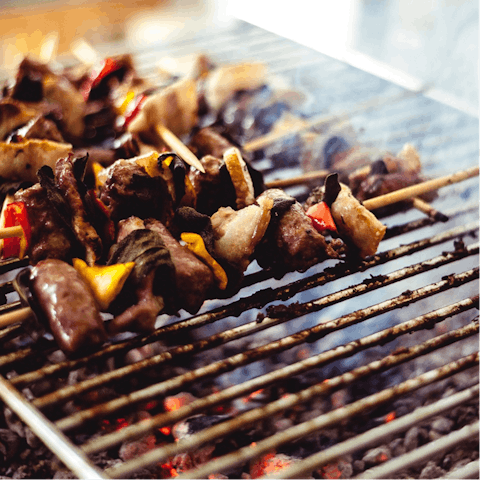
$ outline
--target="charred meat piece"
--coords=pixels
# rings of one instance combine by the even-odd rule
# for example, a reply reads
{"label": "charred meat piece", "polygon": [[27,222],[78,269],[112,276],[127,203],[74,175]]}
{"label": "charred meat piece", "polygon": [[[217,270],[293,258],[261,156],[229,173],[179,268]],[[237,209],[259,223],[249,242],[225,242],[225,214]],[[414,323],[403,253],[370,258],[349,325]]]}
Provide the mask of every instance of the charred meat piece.
{"label": "charred meat piece", "polygon": [[51,331],[58,345],[67,355],[80,354],[102,344],[107,337],[102,318],[89,287],[83,279],[71,265],[56,259],[48,259],[38,263],[31,271],[31,284],[32,292],[40,311],[48,322]]}
{"label": "charred meat piece", "polygon": [[187,248],[181,245],[170,233],[162,223],[154,219],[146,219],[145,226],[159,235],[163,241],[170,254],[175,270],[175,281],[176,293],[174,297],[166,299],[166,304],[165,309],[166,313],[175,313],[182,308],[192,314],[197,313],[206,298],[209,291],[213,286],[213,276],[209,267],[200,260]]}
{"label": "charred meat piece", "polygon": [[236,146],[212,127],[206,127],[197,131],[190,140],[189,145],[199,158],[208,155],[222,159],[225,151]]}
{"label": "charred meat piece", "polygon": [[131,222],[125,226],[130,232],[112,248],[109,259],[108,264],[135,262],[135,267],[126,282],[122,291],[111,305],[110,309],[116,316],[109,325],[110,332],[132,331],[148,333],[154,330],[157,316],[163,309],[165,305],[165,298],[170,298],[174,295],[175,275],[175,269],[168,250],[159,235],[152,231],[144,228],[135,228],[141,223]]}
{"label": "charred meat piece", "polygon": [[49,201],[45,189],[37,183],[30,188],[16,192],[14,196],[14,200],[24,202],[27,208],[28,218],[31,230],[31,239],[27,253],[32,264],[36,264],[40,261],[48,258],[68,261],[72,258],[76,241],[70,229],[62,219]]}
{"label": "charred meat piece", "polygon": [[190,170],[189,177],[196,194],[196,209],[201,213],[208,215],[212,215],[221,207],[236,207],[236,195],[234,187],[223,160],[209,155],[200,158],[205,170],[204,174],[197,170]]}
{"label": "charred meat piece", "polygon": [[100,199],[110,211],[112,220],[116,221],[127,218],[133,215],[143,218],[156,218],[168,227],[173,217],[174,211],[174,189],[172,174],[168,168],[161,170],[162,175],[150,176],[142,165],[138,164],[135,158],[127,160],[118,160],[105,170],[105,182],[101,190]]}
{"label": "charred meat piece", "polygon": [[73,141],[79,139],[83,136],[84,128],[85,103],[82,95],[75,87],[65,76],[56,74],[44,64],[33,60],[30,58],[25,58],[19,66],[16,82],[12,94],[13,98],[29,102],[36,103],[46,100],[47,102],[55,104],[60,107],[61,115],[60,123],[64,137],[69,141]]}
{"label": "charred meat piece", "polygon": [[52,142],[48,140],[29,139],[19,143],[6,143],[0,142],[0,156],[3,160],[0,164],[0,177],[4,179],[13,180],[22,180],[28,182],[35,183],[37,180],[36,172],[44,165],[54,168],[57,160],[66,156],[72,151],[72,145],[63,143]]}
{"label": "charred meat piece", "polygon": [[[82,186],[80,182],[83,180],[83,175],[86,162],[86,158],[72,160],[71,156],[58,160],[55,170],[55,180],[56,186],[59,191],[64,197],[69,206],[71,223],[72,228],[78,240],[85,250],[85,257],[87,264],[91,266],[95,264],[102,254],[102,242],[97,232],[89,222],[82,197],[86,192],[82,191]],[[78,167],[78,163],[84,162],[82,166]]]}
{"label": "charred meat piece", "polygon": [[320,261],[330,258],[338,258],[342,249],[342,241],[335,239],[329,242],[313,227],[311,219],[307,216],[301,204],[280,189],[268,189],[259,198],[265,197],[273,200],[272,220],[263,240],[258,246],[254,256],[261,267],[273,269],[276,275],[281,276],[289,271],[303,271]]}

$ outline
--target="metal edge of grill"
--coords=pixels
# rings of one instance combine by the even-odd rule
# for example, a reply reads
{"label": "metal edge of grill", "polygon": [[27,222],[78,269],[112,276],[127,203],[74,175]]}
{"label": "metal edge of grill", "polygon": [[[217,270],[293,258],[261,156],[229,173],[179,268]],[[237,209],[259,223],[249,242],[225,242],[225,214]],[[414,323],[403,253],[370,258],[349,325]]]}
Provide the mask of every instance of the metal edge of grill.
{"label": "metal edge of grill", "polygon": [[[208,306],[197,315],[162,326],[151,335],[121,341],[85,358],[64,361],[2,380],[0,384],[0,396],[75,475],[84,478],[125,478],[139,469],[162,461],[179,452],[189,451],[318,396],[326,396],[360,379],[383,372],[478,334],[478,293],[478,268],[471,266],[478,263],[477,222],[468,223],[479,208],[476,200],[464,206],[465,190],[477,188],[470,184],[453,188],[434,203],[451,218],[446,225],[409,214],[387,218],[386,248],[358,267],[319,264],[303,274],[290,274],[280,281],[268,277],[262,270],[246,275],[240,296],[219,306]],[[198,43],[195,49],[212,48],[212,54],[230,61],[251,57],[260,45],[272,45],[267,57],[276,74],[292,74],[294,85],[307,86],[317,67],[333,71],[346,69],[351,77],[366,78],[357,95],[363,99],[371,94],[373,114],[363,103],[352,106],[347,93],[349,82],[338,86],[339,111],[354,112],[349,119],[353,126],[365,129],[360,139],[366,143],[383,142],[394,148],[409,138],[411,124],[418,141],[433,158],[426,165],[429,176],[443,173],[437,159],[448,153],[453,135],[429,135],[428,130],[445,132],[452,126],[464,142],[459,161],[468,164],[477,157],[478,139],[468,141],[477,122],[423,98],[420,94],[406,95],[395,86],[352,70],[346,66],[255,28],[245,25],[237,31],[225,33],[229,39],[247,38],[243,44],[225,42],[215,51],[214,45],[219,39],[211,35]],[[262,407],[253,408],[176,443],[167,445],[103,471],[94,466],[88,456],[219,405],[300,374],[355,355],[375,346],[384,346],[407,333],[433,329],[446,319],[459,316],[464,319],[461,326],[410,346],[387,352],[381,359],[358,366]],[[303,345],[311,345],[332,334],[445,292],[453,298],[442,298],[442,306],[418,315],[411,311],[409,319],[357,338],[343,337],[343,341],[320,352],[213,393],[173,412],[163,413],[77,445],[69,438],[69,434],[92,422],[152,399],[176,392],[200,379],[212,378]],[[223,471],[317,430],[342,422],[358,414],[478,365],[478,353],[474,351],[458,358],[447,359],[446,363],[311,420],[298,424],[256,443],[218,458],[185,474],[189,478],[203,477]],[[261,345],[196,368],[191,371],[125,394],[62,418],[50,420],[51,411],[79,395],[132,377],[149,369],[272,329],[308,314],[333,312],[319,323],[292,333],[283,329],[280,336],[262,337]],[[195,331],[230,318],[257,311],[237,326],[225,326],[192,342],[174,346],[152,357],[52,391],[31,400],[19,391],[45,379],[66,375],[76,369],[152,343],[172,333]],[[274,473],[290,478],[305,474],[345,453],[376,444],[380,438],[419,422],[478,397],[478,385],[467,385],[463,390],[370,431],[308,457],[287,470]],[[447,438],[434,441],[429,448],[435,452],[478,435],[478,424],[473,424]],[[392,474],[413,461],[411,452],[364,473],[373,479]],[[33,359],[38,352],[30,346],[0,357],[2,372]],[[428,271],[437,278],[410,289],[405,281],[424,277]],[[151,72],[150,60],[156,53],[148,51],[138,55],[146,73]],[[3,330],[1,340],[14,336],[21,326]],[[422,112],[413,120],[404,111],[413,105]],[[10,261],[2,266],[5,273],[20,265]],[[191,42],[177,46],[177,51],[192,50]],[[1,289],[7,294],[13,290],[8,281]],[[319,289],[333,285],[331,293],[321,294]],[[375,130],[386,111],[387,115],[380,131]],[[394,294],[383,293],[390,285],[395,285]],[[312,298],[305,301],[304,293],[314,291]],[[5,310],[17,308],[19,302],[12,302]],[[54,345],[48,342],[41,348],[54,350]],[[373,303],[372,296],[375,291],[381,300]],[[325,85],[331,87],[333,81],[327,78]],[[356,301],[364,295],[360,309]],[[433,453],[423,452],[424,459]]]}

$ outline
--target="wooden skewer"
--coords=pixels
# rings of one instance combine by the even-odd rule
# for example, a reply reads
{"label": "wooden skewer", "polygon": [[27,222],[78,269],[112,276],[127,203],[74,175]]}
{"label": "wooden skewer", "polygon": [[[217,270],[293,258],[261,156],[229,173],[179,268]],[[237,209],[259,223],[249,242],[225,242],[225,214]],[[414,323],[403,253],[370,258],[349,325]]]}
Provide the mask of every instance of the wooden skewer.
{"label": "wooden skewer", "polygon": [[10,238],[22,236],[23,234],[23,230],[21,226],[11,226],[13,227],[8,227],[0,228],[0,239]]}
{"label": "wooden skewer", "polygon": [[398,190],[392,192],[381,196],[369,199],[364,201],[363,204],[368,210],[373,210],[395,203],[405,200],[414,198],[425,193],[433,191],[445,186],[460,182],[464,180],[478,176],[479,172],[479,167],[477,166],[460,172],[435,179],[430,180]]}
{"label": "wooden skewer", "polygon": [[33,315],[33,312],[30,307],[25,307],[9,312],[0,315],[0,329],[17,323],[22,323]]}
{"label": "wooden skewer", "polygon": [[423,213],[424,213],[434,220],[444,222],[448,221],[448,217],[436,209],[428,203],[417,197],[412,200],[412,206]]}
{"label": "wooden skewer", "polygon": [[191,166],[195,168],[205,174],[205,169],[200,161],[195,155],[177,136],[166,127],[159,123],[156,127],[157,132],[168,147],[175,151],[183,160]]}
{"label": "wooden skewer", "polygon": [[323,180],[330,172],[327,170],[315,170],[317,171],[307,172],[298,176],[283,179],[273,180],[265,184],[266,188],[282,188],[296,185],[304,183],[315,180]]}

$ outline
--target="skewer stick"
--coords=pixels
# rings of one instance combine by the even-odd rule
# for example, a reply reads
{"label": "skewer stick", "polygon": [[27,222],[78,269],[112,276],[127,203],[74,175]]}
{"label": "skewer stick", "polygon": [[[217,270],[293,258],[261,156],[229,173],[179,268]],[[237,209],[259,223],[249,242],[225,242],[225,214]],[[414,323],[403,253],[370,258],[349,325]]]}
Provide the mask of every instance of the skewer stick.
{"label": "skewer stick", "polygon": [[22,323],[33,315],[33,312],[30,307],[23,307],[23,308],[9,312],[0,315],[0,329],[17,323]]}
{"label": "skewer stick", "polygon": [[381,196],[372,198],[364,201],[363,204],[368,210],[373,210],[395,203],[405,200],[414,198],[425,193],[433,191],[445,186],[460,182],[464,180],[478,176],[479,172],[479,167],[477,166],[460,172],[435,179],[430,180],[398,190],[392,192]]}
{"label": "skewer stick", "polygon": [[23,235],[23,230],[21,226],[11,226],[13,227],[8,227],[0,228],[0,239],[19,237]]}
{"label": "skewer stick", "polygon": [[417,197],[412,200],[412,206],[423,213],[424,213],[431,218],[437,221],[446,222],[449,218],[445,215],[433,207],[428,203]]}
{"label": "skewer stick", "polygon": [[168,147],[175,151],[183,160],[191,166],[195,168],[205,174],[205,169],[200,161],[195,155],[177,136],[166,127],[159,123],[156,127],[157,132]]}
{"label": "skewer stick", "polygon": [[273,180],[265,184],[266,188],[282,188],[304,183],[315,180],[323,180],[330,172],[327,170],[315,170],[317,171],[307,172],[298,176],[283,179]]}

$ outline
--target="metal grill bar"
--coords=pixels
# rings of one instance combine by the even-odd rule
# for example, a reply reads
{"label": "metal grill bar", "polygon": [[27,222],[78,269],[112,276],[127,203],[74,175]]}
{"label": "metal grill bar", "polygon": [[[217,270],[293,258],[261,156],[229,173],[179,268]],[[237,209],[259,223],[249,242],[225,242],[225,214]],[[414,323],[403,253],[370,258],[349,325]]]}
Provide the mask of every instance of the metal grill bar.
{"label": "metal grill bar", "polygon": [[[445,319],[444,314],[453,314],[454,310],[461,305],[457,304],[446,310],[434,312],[428,315],[422,316],[396,326],[354,341],[267,374],[193,402],[187,406],[166,414],[160,414],[139,424],[126,427],[120,431],[93,440],[83,445],[82,449],[87,453],[91,453],[108,448],[125,440],[131,435],[138,435],[146,433],[155,428],[173,424],[187,417],[207,408],[247,394],[274,383],[328,363],[354,354],[371,347],[391,341],[399,336],[424,328],[433,322],[438,322]],[[70,417],[70,426],[68,417],[56,423],[58,427],[62,428],[78,426],[80,420],[85,420],[84,414],[98,414],[93,408],[90,412],[85,411]],[[166,389],[161,389],[162,384],[159,384],[136,394],[149,393],[143,399],[166,393]],[[467,335],[472,335],[478,331],[478,323],[473,323],[463,331]],[[462,308],[473,308],[478,299],[466,300]],[[272,347],[289,341],[288,337],[278,342],[272,342]],[[200,369],[194,379],[200,377],[201,371],[210,368],[205,367]],[[236,356],[244,356],[248,358],[250,351]],[[107,407],[111,406],[116,401],[107,403]],[[183,379],[177,377],[176,381],[180,383]],[[185,375],[186,379],[190,380],[189,376]],[[233,362],[235,357],[228,360]],[[459,338],[453,337],[455,342]],[[103,413],[110,413],[104,409]],[[168,384],[173,382],[162,382]],[[194,376],[196,372],[192,372]]]}
{"label": "metal grill bar", "polygon": [[[288,293],[295,284],[294,293],[352,274],[359,272],[386,262],[391,258],[399,258],[424,248],[441,243],[462,235],[470,234],[474,229],[458,227],[440,236],[431,243],[419,245],[415,242],[410,245],[410,249],[406,250],[404,245],[399,249],[390,250],[388,260],[385,253],[376,256],[360,268],[346,268],[342,266],[335,272],[328,275],[313,276],[285,287],[281,287],[275,290],[260,291],[249,298],[250,304],[243,301],[232,303],[226,307],[221,307],[212,311],[172,325],[161,327],[151,335],[144,337],[140,336],[134,339],[109,346],[87,357],[57,363],[15,378],[16,385],[33,382],[42,379],[48,375],[56,375],[82,366],[91,362],[95,362],[115,353],[120,353],[128,349],[143,345],[163,337],[170,332],[185,328],[196,328],[213,322],[221,318],[232,315],[236,316],[240,312],[250,308],[259,308],[271,301],[289,299]],[[387,230],[387,236],[390,237],[432,224],[432,219],[424,218]],[[0,367],[7,365],[26,358],[35,352],[30,348],[25,348],[11,354],[0,356]],[[270,278],[272,273],[262,271],[249,275],[255,280],[247,279],[248,285]],[[20,307],[20,302],[13,302],[14,307]],[[471,206],[466,210],[473,209],[478,209],[478,206]],[[261,299],[270,293],[270,298]],[[394,234],[388,235],[390,230],[394,230]]]}
{"label": "metal grill bar", "polygon": [[[323,395],[365,376],[387,369],[420,355],[438,342],[441,337],[437,337],[423,344],[411,347],[399,354],[391,354],[379,360],[313,386],[297,394],[293,394],[271,403],[262,408],[251,410],[232,419],[185,438],[174,444],[151,451],[136,459],[118,466],[107,469],[105,473],[114,478],[122,478],[140,468],[163,460],[172,455],[198,447],[228,434],[237,429],[241,428],[317,396]],[[337,409],[307,422],[297,425],[259,442],[254,446],[245,447],[233,453],[211,461],[206,465],[190,471],[182,478],[203,478],[209,474],[221,472],[230,467],[248,462],[271,449],[322,428],[335,424],[360,412],[381,404],[431,383],[447,377],[478,364],[478,353],[475,353],[398,385],[364,398],[346,407]]]}
{"label": "metal grill bar", "polygon": [[24,399],[22,395],[14,388],[0,375],[0,394],[3,402],[24,421],[52,452],[56,454],[65,464],[69,468],[80,478],[103,479],[108,477],[104,476],[102,472],[92,465],[82,451],[70,442],[68,438],[51,424],[39,411],[32,407],[30,403]]}
{"label": "metal grill bar", "polygon": [[479,422],[475,422],[445,436],[418,448],[406,454],[396,458],[377,467],[368,470],[363,473],[361,478],[369,479],[390,478],[392,474],[409,467],[420,461],[427,460],[436,455],[453,447],[478,436],[479,428]]}
{"label": "metal grill bar", "polygon": [[340,457],[377,445],[382,441],[407,430],[418,423],[420,418],[424,421],[434,416],[452,409],[464,403],[478,398],[479,392],[479,386],[477,385],[443,399],[433,404],[417,408],[414,412],[372,429],[351,439],[339,443],[307,458],[289,468],[277,473],[276,478],[304,478],[310,474],[310,472],[322,466],[327,464]]}
{"label": "metal grill bar", "polygon": [[[119,398],[102,405],[98,405],[91,409],[87,409],[65,418],[57,422],[57,426],[63,430],[74,428],[84,421],[112,413],[131,404],[150,399],[154,397],[185,386],[208,376],[216,376],[239,367],[248,363],[277,354],[307,341],[312,337],[316,339],[330,332],[350,325],[360,318],[364,320],[421,299],[450,287],[455,284],[464,284],[478,277],[478,269],[474,269],[469,272],[448,279],[410,293],[408,296],[401,296],[369,308],[363,309],[338,319],[327,322],[312,328],[267,344],[252,351],[245,352],[225,360],[213,363],[208,366],[143,389]],[[246,389],[253,391],[265,386],[261,381],[257,381],[250,385],[248,381],[240,390]],[[352,354],[361,349],[362,345],[356,342],[354,351],[348,352]],[[174,418],[166,417],[165,424],[173,423]],[[308,363],[310,369],[317,364],[311,359]],[[396,329],[388,330],[389,335],[395,336]],[[322,355],[317,358],[321,364],[325,361]],[[220,395],[216,395],[215,399],[221,400]],[[341,352],[341,357],[345,356],[347,352]],[[382,342],[377,337],[374,342]],[[127,430],[122,434],[127,435]],[[368,347],[368,341],[364,347]],[[292,375],[291,370],[287,373]],[[145,426],[149,423],[145,422]]]}
{"label": "metal grill bar", "polygon": [[[259,291],[249,297],[218,308],[177,323],[158,328],[153,334],[147,337],[111,346],[90,356],[79,360],[63,362],[15,377],[12,381],[14,385],[22,385],[42,379],[47,375],[53,375],[70,369],[79,367],[90,361],[94,361],[116,352],[122,351],[126,348],[132,348],[148,342],[157,340],[162,338],[170,332],[176,332],[185,329],[203,326],[228,316],[236,316],[249,309],[260,308],[271,302],[278,300],[285,301],[298,293],[326,283],[385,263],[390,260],[397,259],[427,248],[474,232],[478,228],[475,223],[464,226],[459,226],[430,238],[414,242],[377,254],[360,266],[350,267],[341,264],[328,272],[323,272],[274,289],[268,289]],[[0,357],[0,366],[16,360],[15,354]],[[27,353],[18,352],[22,359],[33,350],[28,349]]]}
{"label": "metal grill bar", "polygon": [[[367,283],[363,283],[315,301],[295,306],[291,313],[283,311],[281,315],[272,318],[266,317],[260,322],[255,321],[209,337],[193,344],[187,344],[172,348],[168,351],[147,359],[92,378],[75,385],[68,386],[39,398],[35,399],[33,403],[36,407],[41,408],[72,398],[78,394],[116,380],[124,379],[127,375],[131,375],[153,366],[157,366],[178,356],[188,354],[190,355],[270,327],[308,313],[314,312],[345,299],[354,297],[370,290],[376,289],[450,262],[458,258],[457,253],[453,252],[413,266],[399,270],[388,275],[382,276],[381,281],[373,279]],[[367,311],[362,311],[360,315],[354,314],[346,320],[334,324],[330,322],[316,326],[302,334],[296,334],[297,341],[313,341],[338,328],[343,328],[363,320],[376,313],[374,308]],[[388,311],[401,305],[409,303],[416,298],[409,295],[397,297],[397,301],[391,301],[377,309],[381,312]],[[472,245],[459,254],[460,256],[478,253],[478,245]]]}

